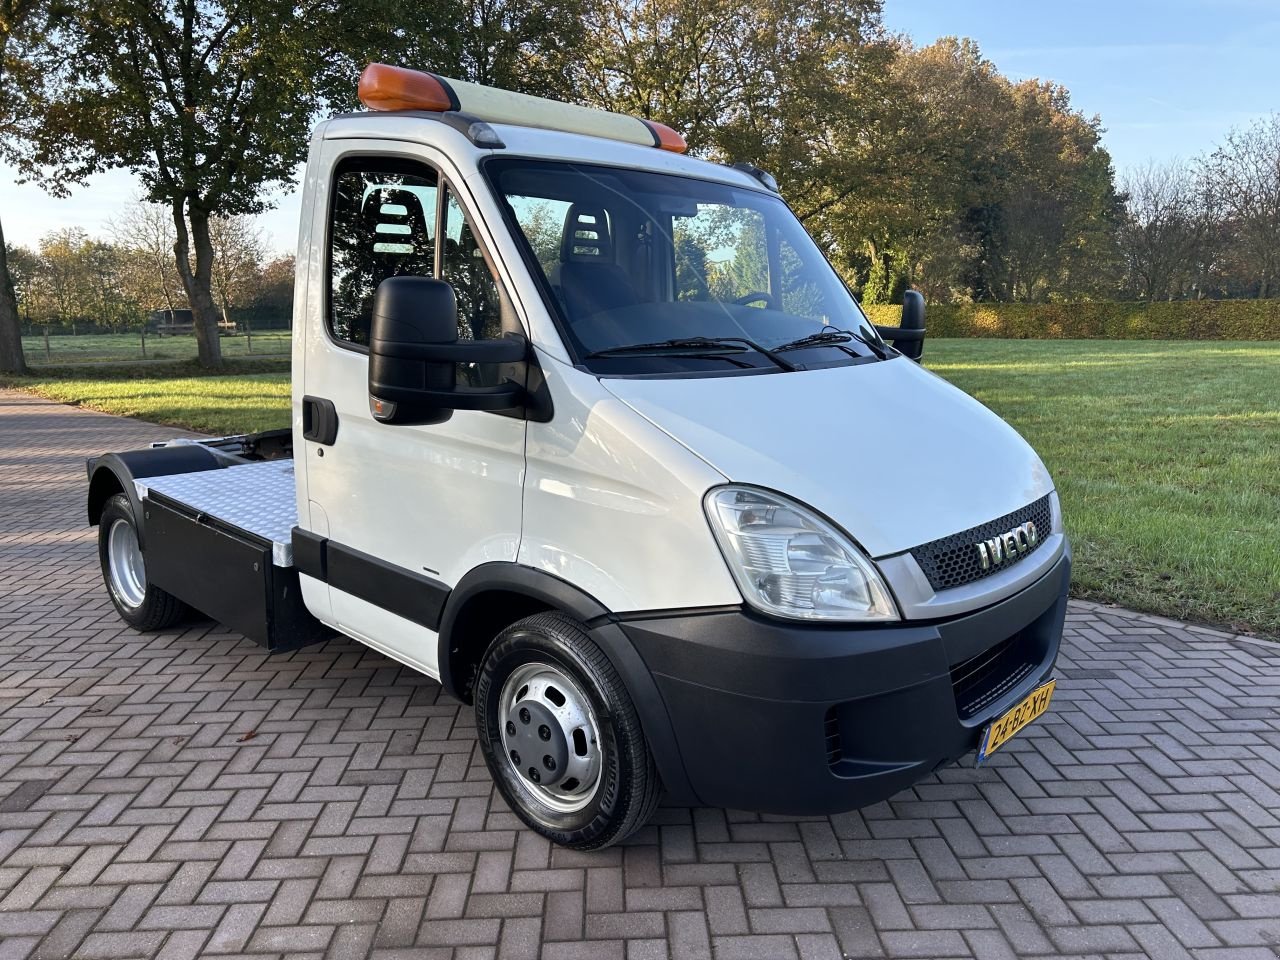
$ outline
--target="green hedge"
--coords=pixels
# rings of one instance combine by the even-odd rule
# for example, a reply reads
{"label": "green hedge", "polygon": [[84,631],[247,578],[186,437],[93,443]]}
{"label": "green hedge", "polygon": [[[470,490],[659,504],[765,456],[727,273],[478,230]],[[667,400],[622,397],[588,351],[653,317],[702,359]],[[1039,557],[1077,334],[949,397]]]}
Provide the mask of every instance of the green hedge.
{"label": "green hedge", "polygon": [[[926,324],[929,337],[1035,339],[1280,340],[1280,299],[1260,300],[1220,300],[1160,302],[1096,302],[1045,304],[1005,303],[938,304],[927,306]],[[901,307],[896,305],[869,305],[864,307],[872,322],[888,326],[898,325]]]}

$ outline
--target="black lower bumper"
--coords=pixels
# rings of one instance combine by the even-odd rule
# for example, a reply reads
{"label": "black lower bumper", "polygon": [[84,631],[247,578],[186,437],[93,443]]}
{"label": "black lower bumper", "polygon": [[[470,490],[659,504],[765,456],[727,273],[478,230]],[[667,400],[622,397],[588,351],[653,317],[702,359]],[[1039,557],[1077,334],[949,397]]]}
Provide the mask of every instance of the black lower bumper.
{"label": "black lower bumper", "polygon": [[620,624],[655,679],[673,729],[684,772],[697,799],[708,805],[784,814],[821,814],[853,809],[888,798],[943,765],[976,749],[983,727],[1052,673],[1065,617],[1070,568],[1069,552],[1045,577],[1013,596],[980,611],[946,621],[859,628],[782,623],[738,610],[629,620]]}

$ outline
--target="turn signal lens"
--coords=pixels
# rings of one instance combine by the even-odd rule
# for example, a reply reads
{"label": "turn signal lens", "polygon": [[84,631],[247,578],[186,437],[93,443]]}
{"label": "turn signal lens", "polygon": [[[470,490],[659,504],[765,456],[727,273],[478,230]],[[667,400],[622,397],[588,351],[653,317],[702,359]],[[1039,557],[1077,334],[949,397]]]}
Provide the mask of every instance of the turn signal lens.
{"label": "turn signal lens", "polygon": [[793,619],[845,621],[889,621],[899,619],[896,607],[875,566],[844,534],[803,505],[777,494],[755,488],[730,486],[714,489],[706,496],[706,513],[726,560],[747,602],[763,612]]}

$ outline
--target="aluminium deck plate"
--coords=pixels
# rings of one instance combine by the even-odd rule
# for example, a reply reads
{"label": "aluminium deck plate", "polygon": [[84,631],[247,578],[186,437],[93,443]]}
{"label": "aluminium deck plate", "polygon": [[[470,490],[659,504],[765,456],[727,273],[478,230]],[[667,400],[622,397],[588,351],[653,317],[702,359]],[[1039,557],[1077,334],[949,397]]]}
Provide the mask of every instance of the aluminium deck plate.
{"label": "aluminium deck plate", "polygon": [[292,529],[298,524],[293,460],[270,460],[198,472],[135,479],[134,483],[140,498],[154,491],[218,520],[272,543],[273,564],[280,567],[292,567]]}

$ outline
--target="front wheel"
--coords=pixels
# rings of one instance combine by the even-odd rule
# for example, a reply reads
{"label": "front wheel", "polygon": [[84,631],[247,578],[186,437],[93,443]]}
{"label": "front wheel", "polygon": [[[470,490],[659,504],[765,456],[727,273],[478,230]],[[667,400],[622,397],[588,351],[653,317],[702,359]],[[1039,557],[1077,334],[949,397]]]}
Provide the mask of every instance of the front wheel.
{"label": "front wheel", "polygon": [[104,581],[113,604],[122,618],[131,626],[140,631],[159,630],[176,624],[188,614],[189,608],[174,596],[148,582],[144,560],[137,532],[137,521],[128,497],[122,493],[111,496],[104,505],[99,521],[98,537],[100,564]]}
{"label": "front wheel", "polygon": [[509,806],[530,827],[557,844],[580,850],[600,849],[624,839],[646,823],[657,804],[662,787],[631,699],[610,661],[576,621],[557,613],[533,615],[505,629],[492,643],[481,666],[475,689],[476,722],[482,750],[490,771]]}

